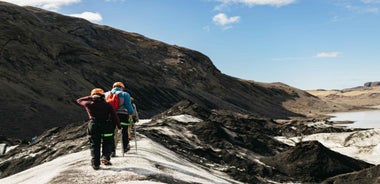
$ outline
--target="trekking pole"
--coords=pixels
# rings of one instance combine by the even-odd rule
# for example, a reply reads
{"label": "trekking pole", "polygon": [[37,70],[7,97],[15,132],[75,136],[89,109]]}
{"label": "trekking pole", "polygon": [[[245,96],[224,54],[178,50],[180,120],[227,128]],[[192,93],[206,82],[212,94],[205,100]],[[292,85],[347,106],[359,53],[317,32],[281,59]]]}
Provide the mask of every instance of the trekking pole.
{"label": "trekking pole", "polygon": [[136,155],[137,153],[137,142],[136,129],[136,123],[134,123],[134,131],[133,129],[134,133],[135,147]]}
{"label": "trekking pole", "polygon": [[124,148],[123,133],[123,127],[120,132],[120,137],[121,147],[122,157],[124,157]]}
{"label": "trekking pole", "polygon": [[136,105],[135,104],[134,102],[132,105],[134,109],[135,113],[135,117],[136,117],[135,121],[133,121],[134,128],[133,133],[134,131],[135,146],[135,150],[137,155],[137,143],[136,128],[136,123],[139,122],[139,118],[140,120]]}

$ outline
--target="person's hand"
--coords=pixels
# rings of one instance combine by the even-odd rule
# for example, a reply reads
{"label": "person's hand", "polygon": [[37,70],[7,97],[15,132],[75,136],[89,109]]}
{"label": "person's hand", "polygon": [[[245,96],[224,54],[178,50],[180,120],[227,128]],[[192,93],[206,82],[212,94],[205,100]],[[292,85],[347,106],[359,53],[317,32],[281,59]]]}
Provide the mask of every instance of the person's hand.
{"label": "person's hand", "polygon": [[118,134],[121,134],[122,130],[122,128],[121,128],[117,130]]}
{"label": "person's hand", "polygon": [[136,123],[139,121],[137,117],[135,115],[133,118],[133,122]]}
{"label": "person's hand", "polygon": [[96,95],[92,95],[91,97],[93,101],[95,101],[101,98],[103,96],[99,95],[95,94]]}
{"label": "person's hand", "polygon": [[129,121],[129,123],[133,123],[133,119],[132,115],[129,115],[128,123]]}

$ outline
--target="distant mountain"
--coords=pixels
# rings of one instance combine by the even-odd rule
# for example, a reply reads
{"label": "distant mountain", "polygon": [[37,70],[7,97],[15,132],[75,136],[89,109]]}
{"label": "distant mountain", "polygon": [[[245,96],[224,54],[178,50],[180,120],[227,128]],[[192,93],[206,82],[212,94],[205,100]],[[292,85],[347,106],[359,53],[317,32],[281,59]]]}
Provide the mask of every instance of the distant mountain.
{"label": "distant mountain", "polygon": [[361,86],[360,86],[338,90],[310,90],[308,91],[309,93],[322,99],[322,100],[329,101],[340,104],[348,105],[363,106],[361,107],[375,106],[380,105],[380,82],[368,82]]}
{"label": "distant mountain", "polygon": [[43,130],[85,120],[86,116],[85,111],[74,102],[76,98],[89,94],[91,89],[98,87],[109,90],[114,81],[121,81],[125,83],[127,89],[136,100],[142,117],[150,117],[165,110],[183,99],[189,99],[203,106],[215,109],[223,109],[247,113],[262,117],[280,118],[299,117],[345,107],[322,101],[304,91],[279,83],[267,84],[238,79],[221,73],[213,64],[208,57],[196,51],[150,39],[138,34],[122,31],[106,26],[93,24],[85,20],[66,16],[32,7],[21,7],[0,1],[0,98],[1,102],[0,111],[0,134],[8,137],[29,138],[41,134]]}
{"label": "distant mountain", "polygon": [[364,84],[364,87],[380,87],[380,81],[375,81],[377,82],[368,82]]}
{"label": "distant mountain", "polygon": [[374,88],[380,87],[380,82],[367,82],[365,83],[361,86],[354,87],[348,88],[346,88],[339,91],[346,92],[358,90],[370,90]]}

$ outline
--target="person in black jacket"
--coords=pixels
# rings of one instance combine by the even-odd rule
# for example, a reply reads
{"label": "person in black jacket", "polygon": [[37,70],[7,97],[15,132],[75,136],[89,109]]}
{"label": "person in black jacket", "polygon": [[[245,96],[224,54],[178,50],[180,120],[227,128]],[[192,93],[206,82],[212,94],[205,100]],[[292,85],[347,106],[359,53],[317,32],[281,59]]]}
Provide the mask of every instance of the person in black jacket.
{"label": "person in black jacket", "polygon": [[[121,129],[120,121],[113,108],[110,104],[105,101],[104,96],[104,92],[101,88],[96,88],[91,91],[91,95],[79,98],[76,102],[85,108],[89,117],[88,126],[87,132],[89,136],[90,146],[92,159],[91,160],[92,167],[97,171],[100,167],[100,161],[105,165],[112,165],[110,161],[110,155],[112,150],[113,142],[113,136],[115,124],[120,131]],[[102,146],[102,159],[100,159],[100,149]]]}

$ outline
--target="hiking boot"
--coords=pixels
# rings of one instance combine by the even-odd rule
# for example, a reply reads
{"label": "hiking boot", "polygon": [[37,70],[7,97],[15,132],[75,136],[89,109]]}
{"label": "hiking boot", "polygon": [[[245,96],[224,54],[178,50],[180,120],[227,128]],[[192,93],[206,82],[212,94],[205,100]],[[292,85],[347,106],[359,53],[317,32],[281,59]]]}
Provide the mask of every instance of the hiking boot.
{"label": "hiking boot", "polygon": [[130,149],[130,145],[128,143],[126,147],[125,145],[124,152],[128,152]]}
{"label": "hiking boot", "polygon": [[112,164],[109,160],[105,159],[102,159],[101,162],[103,165],[112,165]]}
{"label": "hiking boot", "polygon": [[93,158],[91,161],[91,165],[94,170],[97,170],[101,167],[99,165],[101,164],[97,163],[96,162]]}
{"label": "hiking boot", "polygon": [[92,166],[94,170],[97,170],[101,167],[98,165],[92,165]]}
{"label": "hiking boot", "polygon": [[111,157],[116,157],[116,152],[115,151],[111,152],[111,156],[110,154]]}

